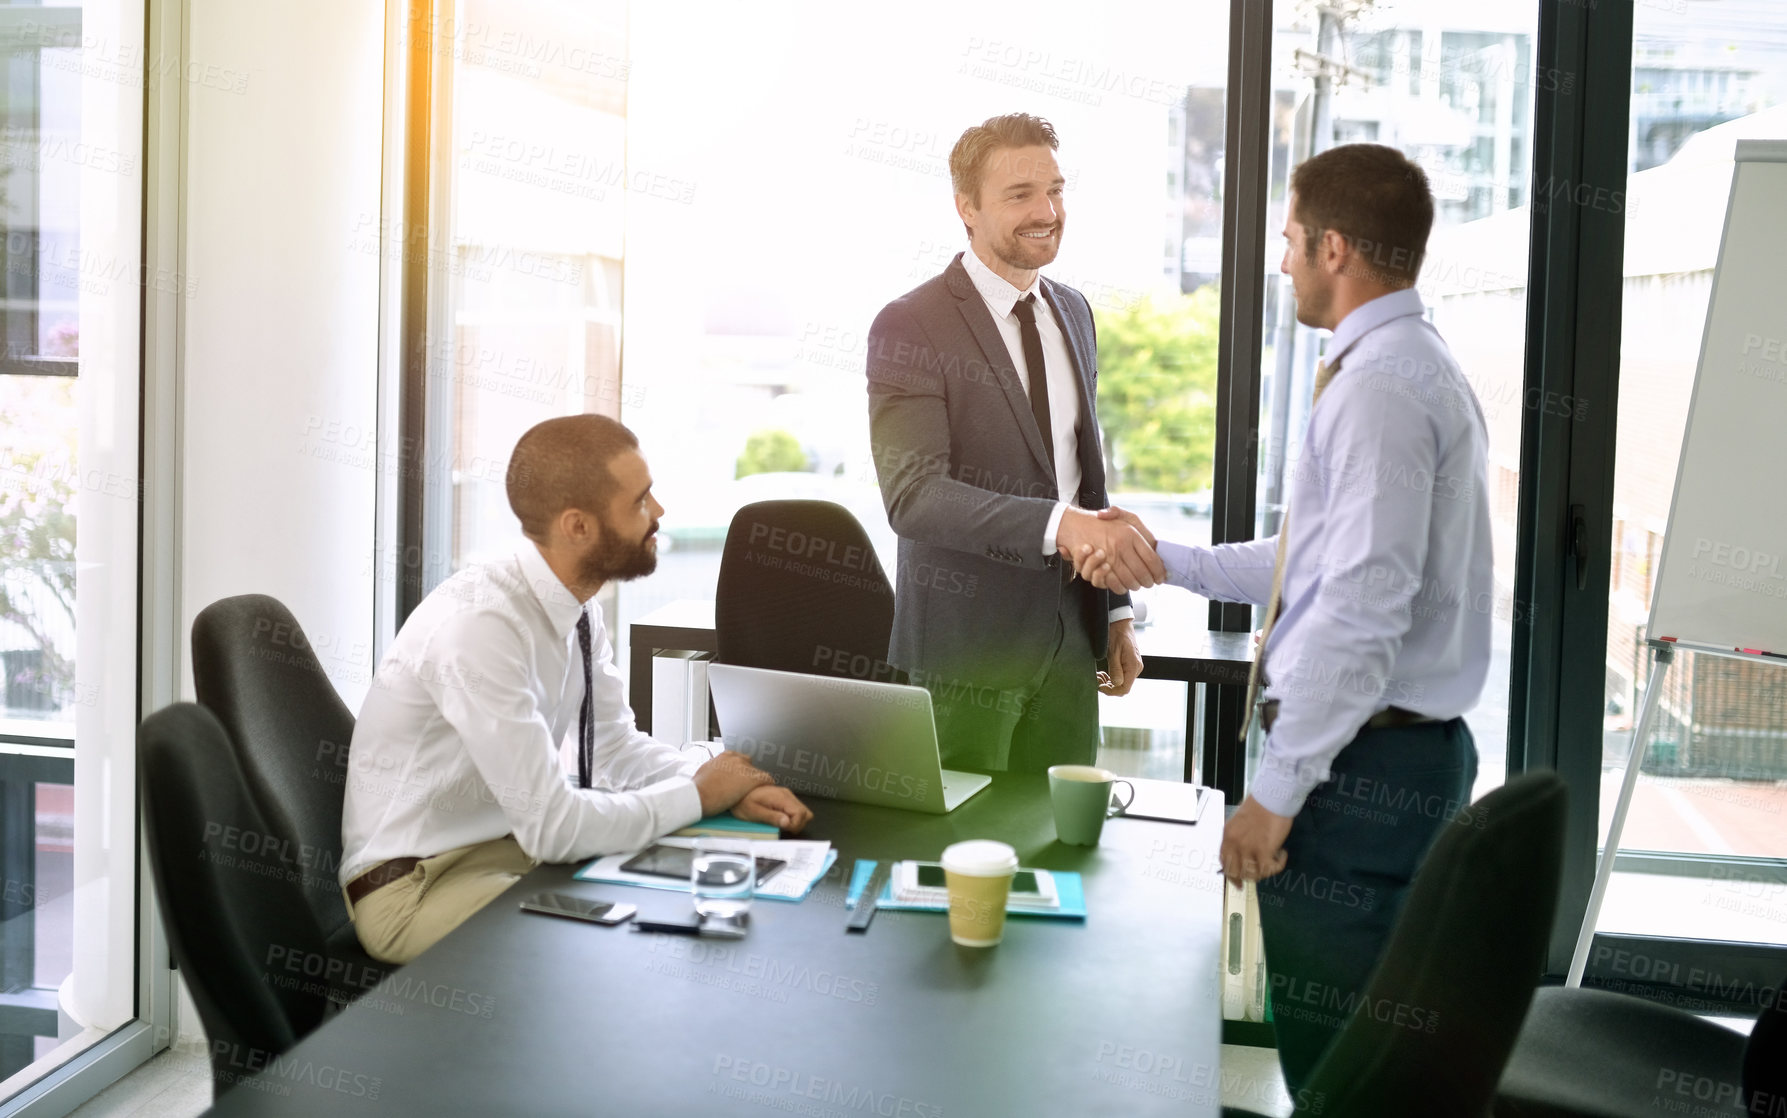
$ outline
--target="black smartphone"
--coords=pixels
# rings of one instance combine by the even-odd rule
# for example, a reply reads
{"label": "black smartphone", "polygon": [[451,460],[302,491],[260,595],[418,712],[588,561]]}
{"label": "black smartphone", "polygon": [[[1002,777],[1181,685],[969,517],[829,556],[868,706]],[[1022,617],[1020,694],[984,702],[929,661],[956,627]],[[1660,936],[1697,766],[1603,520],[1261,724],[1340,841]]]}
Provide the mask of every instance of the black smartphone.
{"label": "black smartphone", "polygon": [[[654,844],[619,866],[621,871],[686,880],[690,879],[694,850],[688,847]],[[787,864],[784,860],[760,856],[755,858],[756,870],[756,882],[761,885]]]}
{"label": "black smartphone", "polygon": [[747,934],[748,918],[744,916],[732,917],[703,916],[692,913],[668,918],[640,918],[633,923],[633,930],[637,932],[695,935],[706,937],[741,938]]}
{"label": "black smartphone", "polygon": [[[918,863],[916,867],[916,878],[919,886],[930,888],[946,888],[946,879],[942,866],[936,863]],[[1020,870],[1015,873],[1010,890],[1012,894],[1039,895],[1039,888],[1034,871],[1028,870]]]}
{"label": "black smartphone", "polygon": [[620,924],[630,919],[636,914],[636,906],[579,897],[571,894],[549,892],[534,895],[520,902],[520,908],[524,911],[573,919],[607,925]]}

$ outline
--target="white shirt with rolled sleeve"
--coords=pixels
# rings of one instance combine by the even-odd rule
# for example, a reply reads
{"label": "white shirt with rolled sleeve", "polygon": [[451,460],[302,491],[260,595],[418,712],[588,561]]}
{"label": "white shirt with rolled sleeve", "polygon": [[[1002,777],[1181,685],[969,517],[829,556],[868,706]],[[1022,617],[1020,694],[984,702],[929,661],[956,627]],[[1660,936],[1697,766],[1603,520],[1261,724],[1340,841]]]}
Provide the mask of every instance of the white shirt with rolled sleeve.
{"label": "white shirt with rolled sleeve", "polygon": [[[1037,311],[1035,317],[1043,353],[1052,431],[1044,434],[1053,445],[1058,499],[1041,539],[1041,554],[1056,555],[1058,527],[1072,499],[1078,494],[1083,477],[1079,459],[1080,391],[1068,342],[1047,300],[1042,296],[1039,279],[1034,278],[1028,289],[1020,290],[989,267],[970,249],[962,253],[963,267],[983,300],[1003,340],[1015,370],[1026,370],[1021,325],[1013,309],[1022,298],[1035,296]],[[1107,619],[1113,622],[1134,617],[1132,605],[1113,606]],[[1032,390],[1027,370],[1018,380],[1027,397]]]}
{"label": "white shirt with rolled sleeve", "polygon": [[[1312,789],[1328,778],[1330,764],[1373,714],[1392,706],[1446,720],[1475,707],[1487,676],[1495,599],[1486,472],[1487,429],[1478,400],[1444,342],[1427,321],[1419,294],[1409,288],[1362,304],[1337,325],[1324,358],[1336,372],[1310,417],[1302,451],[1291,458],[1287,549],[1281,612],[1266,649],[1264,697],[1280,703],[1250,794],[1271,812],[1294,816]],[[1270,594],[1278,538],[1270,538],[1208,548],[1159,543],[1169,582],[1210,598],[1264,605]]]}
{"label": "white shirt with rolled sleeve", "polygon": [[585,607],[562,585],[533,544],[524,543],[513,558],[461,570],[429,594],[410,616],[382,661],[353,733],[343,814],[342,884],[390,858],[429,856],[512,833],[525,854],[544,862],[566,862],[643,847],[655,838],[695,822],[702,813],[691,775],[700,760],[636,730],[599,610],[591,610],[595,763],[591,789],[577,789],[564,773],[558,747],[568,734],[575,738],[584,691],[582,660],[575,629]]}

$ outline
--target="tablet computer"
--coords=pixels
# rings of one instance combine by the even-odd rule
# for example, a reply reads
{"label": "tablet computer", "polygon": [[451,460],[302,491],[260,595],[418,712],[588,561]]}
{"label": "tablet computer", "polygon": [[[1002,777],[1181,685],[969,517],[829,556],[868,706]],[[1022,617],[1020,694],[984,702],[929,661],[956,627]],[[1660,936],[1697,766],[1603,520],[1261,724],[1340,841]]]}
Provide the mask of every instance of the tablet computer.
{"label": "tablet computer", "polygon": [[[691,878],[694,850],[690,847],[658,843],[647,848],[621,865],[620,871],[679,879],[687,882]],[[756,882],[761,885],[787,864],[784,860],[757,855],[756,860]]]}

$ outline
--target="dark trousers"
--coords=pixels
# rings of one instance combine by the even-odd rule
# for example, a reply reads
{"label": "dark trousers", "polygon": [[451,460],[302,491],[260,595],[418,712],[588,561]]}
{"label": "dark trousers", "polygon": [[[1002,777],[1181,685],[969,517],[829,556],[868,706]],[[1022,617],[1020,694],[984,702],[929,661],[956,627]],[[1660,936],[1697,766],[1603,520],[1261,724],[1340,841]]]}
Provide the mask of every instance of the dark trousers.
{"label": "dark trousers", "polygon": [[931,692],[942,763],[944,768],[988,772],[1041,772],[1053,764],[1093,764],[1100,744],[1095,665],[1090,638],[1077,596],[1065,595],[1058,611],[1054,645],[1029,678],[998,685],[973,681],[973,671],[913,673]]}
{"label": "dark trousers", "polygon": [[1467,804],[1479,765],[1474,741],[1462,718],[1391,729],[1362,730],[1332,763],[1330,779],[1316,788],[1294,820],[1286,845],[1286,870],[1259,883],[1260,911],[1278,1053],[1288,1090],[1295,1099],[1324,1052],[1360,1002],[1402,908],[1412,877],[1440,829]]}

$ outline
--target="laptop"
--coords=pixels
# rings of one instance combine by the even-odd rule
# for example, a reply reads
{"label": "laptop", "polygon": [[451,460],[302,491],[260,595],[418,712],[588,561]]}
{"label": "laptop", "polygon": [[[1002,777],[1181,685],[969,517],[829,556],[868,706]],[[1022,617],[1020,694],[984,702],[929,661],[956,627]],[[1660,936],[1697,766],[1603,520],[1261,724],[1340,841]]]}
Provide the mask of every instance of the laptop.
{"label": "laptop", "polygon": [[929,692],[921,687],[712,663],[707,675],[724,743],[729,750],[741,752],[795,793],[938,814],[950,812],[989,784],[990,776],[942,769]]}

